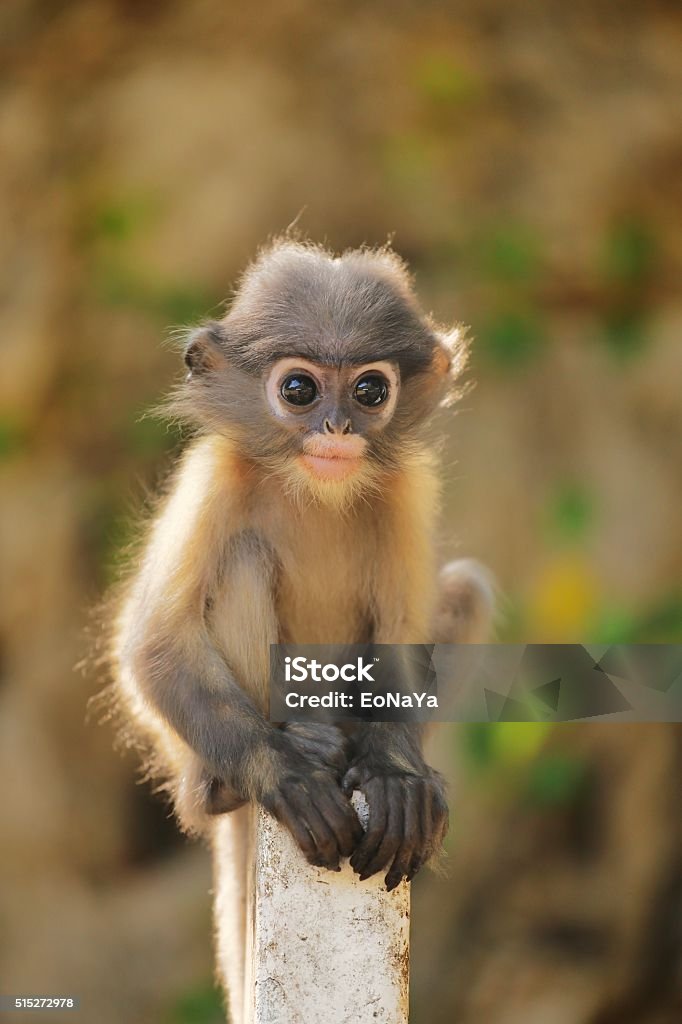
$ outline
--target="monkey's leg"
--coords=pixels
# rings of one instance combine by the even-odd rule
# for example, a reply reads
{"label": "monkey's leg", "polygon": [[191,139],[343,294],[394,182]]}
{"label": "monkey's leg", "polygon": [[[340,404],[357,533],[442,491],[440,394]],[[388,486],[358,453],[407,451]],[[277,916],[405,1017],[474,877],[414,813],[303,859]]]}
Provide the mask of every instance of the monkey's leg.
{"label": "monkey's leg", "polygon": [[228,814],[219,815],[214,819],[212,834],[214,889],[214,916],[218,975],[227,992],[230,1024],[242,1024],[244,1017],[245,960],[247,951],[247,904],[253,855],[252,849],[254,804],[249,803]]}
{"label": "monkey's leg", "polygon": [[446,564],[439,573],[439,593],[431,640],[437,643],[483,643],[489,640],[495,611],[495,584],[492,574],[479,563],[472,559],[459,559]]}

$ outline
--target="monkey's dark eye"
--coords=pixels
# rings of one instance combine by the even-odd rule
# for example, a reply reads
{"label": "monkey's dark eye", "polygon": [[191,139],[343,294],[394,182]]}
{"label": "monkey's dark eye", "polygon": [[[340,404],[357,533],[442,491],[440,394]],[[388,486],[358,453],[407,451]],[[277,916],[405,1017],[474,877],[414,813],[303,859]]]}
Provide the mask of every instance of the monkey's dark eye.
{"label": "monkey's dark eye", "polygon": [[369,373],[362,376],[356,383],[354,390],[354,397],[357,402],[363,406],[368,407],[376,407],[382,404],[387,400],[389,393],[389,388],[388,383],[382,375],[375,373]]}
{"label": "monkey's dark eye", "polygon": [[317,396],[318,392],[317,385],[313,378],[305,374],[298,374],[294,373],[287,376],[280,387],[280,393],[283,399],[289,404],[297,406],[306,406],[311,404]]}

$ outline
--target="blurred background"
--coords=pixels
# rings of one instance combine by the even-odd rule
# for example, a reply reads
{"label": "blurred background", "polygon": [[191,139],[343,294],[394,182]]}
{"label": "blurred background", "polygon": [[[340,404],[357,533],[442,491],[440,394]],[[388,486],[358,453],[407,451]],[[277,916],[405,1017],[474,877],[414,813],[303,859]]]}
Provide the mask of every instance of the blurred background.
{"label": "blurred background", "polygon": [[[117,573],[133,513],[162,477],[183,438],[145,413],[174,380],[180,364],[164,341],[172,328],[219,311],[237,275],[259,244],[298,218],[301,231],[336,248],[388,240],[410,262],[423,303],[441,321],[471,324],[475,388],[444,423],[448,435],[443,555],[473,554],[494,569],[505,596],[499,639],[512,641],[673,642],[682,640],[682,340],[682,137],[680,133],[682,14],[677,4],[495,0],[396,0],[338,5],[279,0],[245,5],[214,0],[5,0],[0,10],[0,266],[0,559],[0,773],[3,779],[0,848],[0,988],[4,993],[79,994],[87,1020],[107,1024],[214,1024],[223,1018],[212,976],[209,853],[179,837],[165,805],[137,780],[135,757],[113,749],[113,731],[85,711],[103,679],[73,669],[87,651],[90,614]],[[413,886],[413,1024],[665,1024],[682,1020],[682,736],[676,726],[589,725],[440,726],[433,756],[450,778],[453,816],[446,875],[423,874]]]}

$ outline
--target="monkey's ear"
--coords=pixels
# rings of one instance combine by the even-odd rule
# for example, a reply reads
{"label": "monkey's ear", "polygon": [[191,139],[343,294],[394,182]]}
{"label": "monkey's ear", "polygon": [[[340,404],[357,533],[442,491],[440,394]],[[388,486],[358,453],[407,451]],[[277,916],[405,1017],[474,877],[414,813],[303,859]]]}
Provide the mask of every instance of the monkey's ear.
{"label": "monkey's ear", "polygon": [[433,358],[433,370],[436,377],[440,379],[446,391],[441,403],[448,406],[459,394],[456,384],[467,364],[469,356],[469,341],[465,327],[458,325],[447,331],[436,331],[437,343]]}
{"label": "monkey's ear", "polygon": [[187,376],[187,380],[209,373],[218,371],[228,363],[225,351],[225,336],[221,325],[216,322],[210,322],[192,332],[186,344],[184,351],[184,361],[189,371]]}

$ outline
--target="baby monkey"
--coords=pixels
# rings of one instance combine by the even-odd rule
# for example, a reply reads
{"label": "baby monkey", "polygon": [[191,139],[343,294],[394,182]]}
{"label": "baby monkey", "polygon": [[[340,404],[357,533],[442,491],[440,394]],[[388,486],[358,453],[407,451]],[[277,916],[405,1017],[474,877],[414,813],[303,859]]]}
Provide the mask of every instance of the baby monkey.
{"label": "baby monkey", "polygon": [[[117,680],[129,712],[152,747],[157,770],[166,778],[185,829],[213,833],[219,898],[240,901],[238,880],[221,884],[229,849],[235,877],[244,872],[246,809],[258,802],[287,827],[310,863],[335,870],[345,856],[362,879],[383,870],[388,890],[411,878],[442,844],[448,817],[442,778],[423,759],[420,726],[400,723],[357,723],[343,731],[331,725],[274,724],[267,720],[270,643],[420,643],[483,640],[492,605],[485,575],[472,563],[456,561],[437,573],[434,537],[438,490],[433,447],[424,430],[434,410],[451,395],[467,355],[460,331],[440,332],[418,307],[404,264],[390,250],[356,250],[336,256],[315,245],[283,240],[264,250],[246,271],[227,316],[194,330],[185,344],[187,375],[170,400],[171,413],[197,429],[151,526],[146,546],[126,590],[117,620],[114,649]],[[363,791],[369,806],[369,826],[363,834],[349,799],[353,788]]]}

